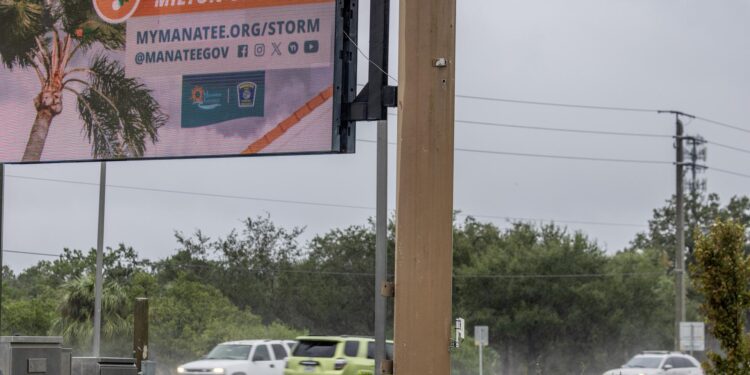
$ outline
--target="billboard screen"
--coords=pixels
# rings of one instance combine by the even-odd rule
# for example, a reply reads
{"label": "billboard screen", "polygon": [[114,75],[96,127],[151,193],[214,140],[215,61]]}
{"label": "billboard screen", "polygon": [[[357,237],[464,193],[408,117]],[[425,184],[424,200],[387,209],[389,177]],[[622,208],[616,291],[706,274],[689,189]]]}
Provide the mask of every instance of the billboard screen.
{"label": "billboard screen", "polygon": [[342,70],[340,60],[343,38],[340,3],[335,0],[25,0],[0,3],[0,114],[0,163],[39,162],[310,153],[353,152],[349,124],[340,120]]}

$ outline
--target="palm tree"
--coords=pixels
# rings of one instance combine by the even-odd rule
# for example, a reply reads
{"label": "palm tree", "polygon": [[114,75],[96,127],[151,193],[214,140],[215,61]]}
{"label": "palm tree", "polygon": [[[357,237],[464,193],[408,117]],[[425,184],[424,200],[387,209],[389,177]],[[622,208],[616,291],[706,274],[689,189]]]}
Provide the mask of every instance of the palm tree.
{"label": "palm tree", "polygon": [[[93,338],[95,299],[94,287],[96,278],[91,274],[87,274],[71,280],[63,285],[62,290],[63,294],[59,304],[59,310],[60,316],[54,320],[51,333],[63,336],[66,342],[72,345],[78,353],[86,353],[90,347]],[[123,287],[115,282],[111,281],[104,284],[102,295],[102,325],[101,330],[102,338],[105,343],[119,343],[125,338],[132,337],[132,326],[129,320],[129,310],[128,299]]]}
{"label": "palm tree", "polygon": [[[125,43],[125,27],[121,24],[107,24],[96,15],[91,0],[0,0],[0,61],[9,69],[34,69],[39,80],[40,91],[33,100],[37,112],[22,161],[40,161],[52,119],[63,111],[63,92],[76,95],[78,111],[83,123],[83,132],[91,144],[93,158],[110,158],[141,157],[145,151],[147,138],[153,143],[158,141],[157,130],[167,122],[167,117],[151,94],[151,90],[134,78],[126,77],[121,63],[108,57],[108,51],[122,49]],[[94,54],[87,66],[76,66],[77,57],[86,56],[88,51]]]}

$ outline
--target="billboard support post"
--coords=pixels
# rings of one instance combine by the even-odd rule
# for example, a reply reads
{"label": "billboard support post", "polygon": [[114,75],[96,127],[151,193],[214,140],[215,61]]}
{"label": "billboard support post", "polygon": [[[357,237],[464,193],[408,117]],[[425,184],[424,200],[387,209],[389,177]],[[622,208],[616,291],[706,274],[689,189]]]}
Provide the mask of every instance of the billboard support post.
{"label": "billboard support post", "polygon": [[387,107],[395,107],[397,103],[397,87],[388,85],[388,72],[390,0],[372,0],[370,12],[370,26],[368,82],[349,106],[347,118],[351,121],[372,121],[387,119]]}
{"label": "billboard support post", "polygon": [[358,113],[360,119],[377,120],[376,209],[376,254],[374,331],[375,345],[374,351],[375,363],[375,375],[381,375],[392,372],[391,366],[383,366],[386,359],[386,333],[387,299],[386,287],[387,279],[387,248],[388,244],[387,231],[387,184],[388,162],[388,135],[387,108],[396,104],[394,100],[384,100],[384,92],[389,89],[388,82],[388,67],[390,15],[390,0],[372,0],[370,8],[370,29],[368,82],[352,106],[353,108],[359,106],[360,112],[364,109],[364,113]]}
{"label": "billboard support post", "polygon": [[452,249],[455,71],[455,36],[456,0],[411,0],[400,2],[397,174],[396,213],[395,307],[394,319],[395,343],[394,374],[399,375],[422,374],[449,375],[452,315],[451,287],[452,283]]}
{"label": "billboard support post", "polygon": [[101,337],[102,307],[102,297],[103,277],[102,273],[103,263],[104,218],[105,214],[106,173],[106,162],[102,161],[100,165],[99,204],[98,209],[98,226],[97,237],[95,291],[94,326],[93,349],[93,357],[100,357]]}
{"label": "billboard support post", "polygon": [[387,195],[388,151],[388,125],[387,120],[380,120],[377,124],[377,151],[376,225],[376,255],[375,262],[376,266],[375,279],[375,314],[374,330],[375,346],[374,350],[375,364],[375,375],[384,375],[383,362],[386,358],[386,312],[387,304],[386,293],[384,293],[384,287],[387,280],[387,247],[388,243],[387,232]]}

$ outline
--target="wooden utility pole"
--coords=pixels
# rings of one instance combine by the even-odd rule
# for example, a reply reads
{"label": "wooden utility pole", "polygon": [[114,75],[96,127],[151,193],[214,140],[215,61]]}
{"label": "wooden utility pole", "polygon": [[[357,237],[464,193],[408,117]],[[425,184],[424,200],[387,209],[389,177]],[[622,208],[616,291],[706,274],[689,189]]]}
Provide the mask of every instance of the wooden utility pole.
{"label": "wooden utility pole", "polygon": [[148,359],[148,335],[149,317],[148,310],[149,310],[147,298],[137,298],[136,301],[134,311],[134,340],[133,344],[134,354],[136,362],[136,366],[139,372],[142,370],[142,361]]}
{"label": "wooden utility pole", "polygon": [[691,118],[695,118],[695,116],[678,111],[657,111],[661,113],[675,114],[676,132],[675,138],[676,158],[676,166],[675,223],[676,237],[675,260],[675,312],[674,343],[675,351],[681,351],[680,338],[680,323],[686,321],[686,314],[685,303],[686,299],[685,254],[684,223],[684,184],[683,180],[684,176],[684,141],[686,138],[684,135],[684,126],[680,118],[682,116]]}
{"label": "wooden utility pole", "polygon": [[395,310],[394,325],[395,343],[394,374],[399,375],[450,375],[451,308],[452,262],[453,173],[455,70],[455,26],[456,0],[401,0],[400,5],[399,50],[398,133],[396,221]]}

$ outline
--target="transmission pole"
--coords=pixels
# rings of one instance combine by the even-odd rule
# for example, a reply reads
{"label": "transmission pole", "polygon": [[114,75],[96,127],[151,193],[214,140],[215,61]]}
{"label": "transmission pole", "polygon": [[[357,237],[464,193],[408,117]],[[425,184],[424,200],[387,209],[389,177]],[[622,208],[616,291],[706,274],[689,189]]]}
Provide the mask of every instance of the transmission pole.
{"label": "transmission pole", "polygon": [[676,131],[675,141],[676,153],[676,195],[675,210],[676,214],[675,225],[676,230],[675,267],[675,318],[674,347],[676,351],[680,351],[680,322],[686,321],[685,306],[685,298],[686,294],[685,281],[685,256],[684,252],[685,248],[684,227],[684,158],[684,127],[680,117],[685,117],[694,118],[694,116],[678,111],[659,111],[659,113],[669,113],[675,115]]}

